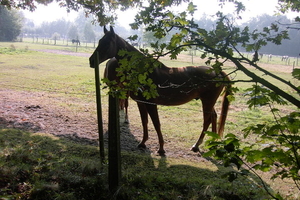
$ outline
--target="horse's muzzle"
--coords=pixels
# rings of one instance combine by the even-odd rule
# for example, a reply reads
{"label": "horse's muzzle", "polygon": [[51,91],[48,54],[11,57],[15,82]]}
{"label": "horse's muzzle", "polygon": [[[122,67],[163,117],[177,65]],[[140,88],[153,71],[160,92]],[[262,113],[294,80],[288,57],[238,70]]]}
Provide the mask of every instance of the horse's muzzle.
{"label": "horse's muzzle", "polygon": [[91,68],[95,68],[95,60],[94,56],[95,58],[94,54],[92,54],[89,59],[90,66]]}

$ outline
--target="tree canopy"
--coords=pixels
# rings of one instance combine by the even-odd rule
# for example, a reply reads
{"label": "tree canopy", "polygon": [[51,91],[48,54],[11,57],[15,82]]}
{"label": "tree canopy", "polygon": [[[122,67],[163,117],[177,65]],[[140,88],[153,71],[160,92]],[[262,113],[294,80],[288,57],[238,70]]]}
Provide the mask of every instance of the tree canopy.
{"label": "tree canopy", "polygon": [[[189,0],[158,0],[154,1],[132,0],[123,0],[121,1],[117,0],[113,1],[101,0],[90,1],[86,0],[81,1],[71,0],[56,0],[59,4],[62,7],[64,7],[68,10],[78,10],[84,8],[88,14],[92,14],[98,17],[98,20],[101,26],[109,23],[116,19],[115,10],[126,10],[132,8],[139,8],[151,3],[152,2],[162,7],[177,6],[184,2],[189,2]],[[2,0],[0,4],[5,6],[10,9],[13,8],[17,8],[26,9],[32,11],[36,9],[38,4],[46,5],[51,3],[55,1],[55,0]],[[299,0],[278,0],[279,10],[280,12],[285,13],[290,10],[294,11],[299,12],[300,2]],[[220,1],[220,5],[227,3],[235,3],[240,10],[242,5],[239,1],[233,0],[224,0]],[[300,20],[298,16],[297,18],[298,22]]]}

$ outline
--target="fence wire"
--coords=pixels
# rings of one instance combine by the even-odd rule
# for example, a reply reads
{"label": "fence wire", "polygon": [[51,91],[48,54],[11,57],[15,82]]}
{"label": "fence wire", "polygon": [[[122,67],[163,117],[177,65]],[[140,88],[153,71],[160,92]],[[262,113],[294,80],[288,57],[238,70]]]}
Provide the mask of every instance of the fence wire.
{"label": "fence wire", "polygon": [[[41,88],[35,87],[24,86],[13,84],[9,81],[5,81],[4,83],[3,80],[0,84],[1,87],[4,88],[10,87],[18,89],[23,89],[37,91],[46,91],[52,93],[62,94],[71,95],[75,95],[90,96],[95,95],[95,92],[73,92],[68,90],[64,90],[64,91],[58,88],[57,89],[53,88],[45,89],[45,87]],[[18,75],[14,75],[2,73],[2,75],[5,75],[9,77],[9,78],[13,77],[17,78],[21,78],[33,81],[35,83],[47,83],[51,84],[53,83],[58,84],[65,85],[65,88],[69,88],[76,85],[66,85],[66,83],[65,82],[51,81],[42,80],[31,78],[26,77]],[[183,110],[188,111],[204,113],[202,112],[204,111],[200,109],[201,108],[202,104],[199,105],[200,108],[199,109],[187,108],[186,108],[182,106],[172,106],[160,105],[153,103],[145,101],[138,100],[132,99],[133,101],[142,103],[146,104],[155,105],[162,107],[173,107],[179,110]],[[229,110],[227,116],[234,117],[232,118],[237,118],[241,117],[241,114],[238,115],[233,113]],[[259,119],[256,117],[242,116],[244,120],[245,119],[256,121]],[[244,97],[244,95],[242,94],[235,94],[235,96],[239,96]],[[222,114],[219,112],[217,112],[217,115],[219,116]],[[108,94],[107,94],[103,96],[108,96]],[[246,111],[248,110],[245,106]],[[130,105],[129,108],[130,110]]]}

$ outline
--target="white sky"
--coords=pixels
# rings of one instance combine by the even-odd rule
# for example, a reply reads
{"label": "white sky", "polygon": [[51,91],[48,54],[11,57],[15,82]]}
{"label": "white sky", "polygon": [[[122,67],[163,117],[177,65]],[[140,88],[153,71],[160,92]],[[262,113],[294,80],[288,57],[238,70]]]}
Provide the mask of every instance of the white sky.
{"label": "white sky", "polygon": [[64,18],[67,20],[72,21],[76,18],[78,13],[74,11],[71,11],[69,14],[66,9],[67,8],[62,8],[55,2],[56,3],[52,3],[46,6],[42,5],[38,5],[36,10],[33,12],[26,10],[23,11],[25,17],[34,21],[35,23],[40,24],[43,22],[47,22],[55,21],[59,19]]}
{"label": "white sky", "polygon": [[[66,20],[73,21],[77,16],[77,12],[73,11],[72,10],[69,14],[66,10],[66,8],[60,8],[57,3],[52,3],[47,6],[39,5],[37,9],[33,12],[27,11],[23,11],[26,18],[31,19],[37,24],[41,24],[44,21],[54,21],[58,19],[65,18]],[[265,13],[271,15],[275,14],[277,4],[277,0],[242,0],[246,6],[246,11],[242,15],[244,20],[248,20],[251,18]],[[216,13],[220,8],[218,5],[218,0],[194,0],[194,3],[198,5],[198,10],[195,15],[200,18],[205,12],[208,15],[212,15]],[[131,10],[121,13],[120,13],[118,17],[120,21],[120,24],[124,24],[125,27],[127,27],[126,25],[132,22],[136,13]],[[223,9],[223,13],[228,13],[232,12],[234,8],[232,3],[227,3]],[[290,14],[289,17],[294,17],[296,14]],[[185,6],[179,6],[185,9]]]}

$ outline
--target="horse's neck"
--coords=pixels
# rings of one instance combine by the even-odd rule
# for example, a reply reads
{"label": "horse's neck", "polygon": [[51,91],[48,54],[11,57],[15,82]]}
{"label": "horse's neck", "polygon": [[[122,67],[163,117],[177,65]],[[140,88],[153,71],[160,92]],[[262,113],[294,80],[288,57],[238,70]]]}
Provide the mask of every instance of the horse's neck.
{"label": "horse's neck", "polygon": [[[121,50],[125,50],[129,52],[137,52],[139,53],[146,58],[146,56],[141,52],[133,46],[129,44],[129,43],[124,40],[120,38],[119,37],[119,42],[118,40],[119,46],[119,50],[117,51]],[[166,66],[162,63],[160,61],[156,60],[155,62],[160,62],[160,67],[158,67],[162,70],[169,70],[170,68]],[[116,59],[119,60],[123,59],[127,56],[122,56],[116,55]],[[127,58],[130,59],[130,56]]]}
{"label": "horse's neck", "polygon": [[[123,38],[118,37],[117,42],[118,46],[117,44],[117,52],[119,52],[121,50],[125,50],[129,52],[139,52],[139,50],[138,50],[133,46],[129,44],[129,43],[122,39]],[[120,60],[126,57],[127,56],[121,56],[117,54],[116,56],[115,56],[117,60]]]}

